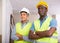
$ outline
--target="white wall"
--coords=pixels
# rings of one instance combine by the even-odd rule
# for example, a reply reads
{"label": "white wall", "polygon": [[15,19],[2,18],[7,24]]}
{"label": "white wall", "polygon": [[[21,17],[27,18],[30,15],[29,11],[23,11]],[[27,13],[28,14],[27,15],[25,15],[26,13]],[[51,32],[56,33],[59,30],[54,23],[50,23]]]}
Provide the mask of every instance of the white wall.
{"label": "white wall", "polygon": [[10,14],[12,14],[12,8],[11,4],[9,0],[3,0],[3,7],[2,20],[2,43],[9,43],[9,39],[10,29]]}
{"label": "white wall", "polygon": [[58,15],[56,16],[57,20],[58,28],[57,29],[58,35],[59,43],[60,41],[60,15]]}
{"label": "white wall", "polygon": [[2,0],[0,0],[0,34],[2,34]]}

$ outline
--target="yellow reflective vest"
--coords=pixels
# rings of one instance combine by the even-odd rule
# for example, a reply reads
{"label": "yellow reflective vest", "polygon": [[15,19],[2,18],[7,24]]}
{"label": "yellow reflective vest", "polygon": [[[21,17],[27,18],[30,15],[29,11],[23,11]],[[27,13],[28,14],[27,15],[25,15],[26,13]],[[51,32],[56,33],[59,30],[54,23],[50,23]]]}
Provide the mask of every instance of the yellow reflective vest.
{"label": "yellow reflective vest", "polygon": [[[24,36],[28,36],[29,32],[30,29],[32,24],[30,22],[28,23],[27,23],[25,27],[22,29],[21,24],[22,23],[17,23],[16,26],[16,33],[18,33]],[[22,40],[20,41],[14,40],[14,43],[32,43],[24,40]]]}
{"label": "yellow reflective vest", "polygon": [[[35,31],[44,31],[49,29],[49,26],[52,19],[51,17],[47,17],[47,18],[43,23],[41,27],[40,26],[40,20],[36,20],[34,23],[35,29]],[[41,43],[58,43],[57,35],[58,37],[58,35],[56,31],[55,31],[53,35],[50,37],[41,38],[37,40],[36,41],[36,42]]]}

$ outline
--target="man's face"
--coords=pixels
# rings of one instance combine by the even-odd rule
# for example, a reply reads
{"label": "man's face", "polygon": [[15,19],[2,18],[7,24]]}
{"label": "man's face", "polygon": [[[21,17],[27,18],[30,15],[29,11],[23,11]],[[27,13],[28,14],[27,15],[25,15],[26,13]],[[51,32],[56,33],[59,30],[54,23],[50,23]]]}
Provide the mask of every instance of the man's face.
{"label": "man's face", "polygon": [[23,12],[20,14],[21,20],[21,21],[25,21],[29,18],[28,17],[27,13]]}
{"label": "man's face", "polygon": [[46,15],[47,11],[47,8],[46,7],[41,5],[41,6],[38,7],[38,12],[40,16],[42,16]]}

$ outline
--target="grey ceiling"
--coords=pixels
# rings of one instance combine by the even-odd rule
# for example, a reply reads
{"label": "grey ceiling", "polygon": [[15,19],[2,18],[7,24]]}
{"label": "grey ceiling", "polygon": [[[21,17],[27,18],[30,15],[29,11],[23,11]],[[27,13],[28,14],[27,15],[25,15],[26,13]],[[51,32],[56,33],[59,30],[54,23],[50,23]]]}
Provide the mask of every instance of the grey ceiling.
{"label": "grey ceiling", "polygon": [[[12,4],[13,10],[14,12],[18,12],[19,11],[24,7],[28,8],[32,14],[37,14],[37,10],[36,5],[40,0],[10,0],[11,4]],[[60,0],[44,0],[48,3],[49,7],[48,13],[51,14],[60,14]]]}

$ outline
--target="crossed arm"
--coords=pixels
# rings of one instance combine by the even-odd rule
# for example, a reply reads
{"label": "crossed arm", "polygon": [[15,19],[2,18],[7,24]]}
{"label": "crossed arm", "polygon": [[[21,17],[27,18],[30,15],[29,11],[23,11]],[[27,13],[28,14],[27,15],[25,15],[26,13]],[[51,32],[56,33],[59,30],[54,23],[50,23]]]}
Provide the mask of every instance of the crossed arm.
{"label": "crossed arm", "polygon": [[39,39],[45,37],[49,37],[53,35],[53,34],[56,30],[56,28],[55,27],[51,27],[49,30],[43,31],[36,31],[34,35],[34,33],[31,29],[29,33],[29,39]]}
{"label": "crossed arm", "polygon": [[27,41],[32,42],[32,40],[29,40],[28,36],[24,36],[18,33],[16,33],[16,29],[14,29],[16,28],[12,29],[11,38],[13,40],[19,40],[17,41],[22,40],[23,40]]}

